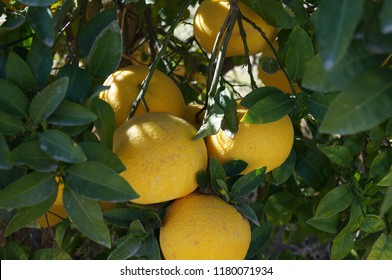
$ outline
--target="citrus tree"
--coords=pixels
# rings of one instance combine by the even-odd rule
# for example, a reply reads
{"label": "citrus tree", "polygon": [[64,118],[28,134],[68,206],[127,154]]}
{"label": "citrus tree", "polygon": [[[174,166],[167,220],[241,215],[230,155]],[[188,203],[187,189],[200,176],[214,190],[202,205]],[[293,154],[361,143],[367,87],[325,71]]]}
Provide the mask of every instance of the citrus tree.
{"label": "citrus tree", "polygon": [[111,0],[1,0],[0,9],[0,259],[392,259],[392,148],[392,75],[391,62],[392,40],[392,0],[177,0],[173,1]]}

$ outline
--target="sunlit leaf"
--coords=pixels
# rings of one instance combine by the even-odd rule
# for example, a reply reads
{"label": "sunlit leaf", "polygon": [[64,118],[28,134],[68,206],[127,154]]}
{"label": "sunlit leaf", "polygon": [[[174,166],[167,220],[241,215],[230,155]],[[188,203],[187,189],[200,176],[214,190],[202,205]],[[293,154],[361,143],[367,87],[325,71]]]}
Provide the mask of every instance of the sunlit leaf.
{"label": "sunlit leaf", "polygon": [[392,240],[384,233],[382,233],[378,239],[377,239],[372,248],[367,258],[367,260],[391,260],[392,258]]}

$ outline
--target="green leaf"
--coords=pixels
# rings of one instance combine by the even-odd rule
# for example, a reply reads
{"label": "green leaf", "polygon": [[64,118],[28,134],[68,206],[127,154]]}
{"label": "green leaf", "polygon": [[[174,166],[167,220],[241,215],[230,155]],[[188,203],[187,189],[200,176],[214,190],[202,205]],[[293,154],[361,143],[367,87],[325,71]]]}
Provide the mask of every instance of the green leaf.
{"label": "green leaf", "polygon": [[46,87],[39,93],[35,96],[31,102],[29,110],[29,114],[32,121],[34,125],[42,123],[43,121],[55,111],[64,98],[68,85],[69,78],[65,77],[64,78],[57,80]]}
{"label": "green leaf", "polygon": [[365,218],[360,227],[360,230],[365,232],[366,233],[374,233],[383,230],[385,227],[386,226],[384,220],[379,216],[371,214],[367,214],[365,217]]}
{"label": "green leaf", "polygon": [[90,142],[83,142],[79,143],[79,147],[80,146],[84,152],[86,156],[88,161],[95,161],[105,165],[109,167],[118,173],[123,172],[126,168],[118,157],[112,151],[112,150],[103,145],[104,144],[88,141]]}
{"label": "green leaf", "polygon": [[158,240],[157,239],[154,235],[150,235],[144,243],[143,242],[145,253],[146,259],[151,260],[161,260],[161,254]]}
{"label": "green leaf", "polygon": [[108,260],[125,260],[135,255],[140,248],[142,243],[141,238],[132,234],[130,234],[116,249],[112,251],[108,257]]}
{"label": "green leaf", "polygon": [[270,95],[279,95],[284,93],[280,90],[274,87],[267,86],[263,86],[252,91],[245,96],[241,99],[240,104],[241,105],[246,108],[249,109],[255,105],[260,101],[269,96]]}
{"label": "green leaf", "polygon": [[389,173],[385,175],[377,184],[379,186],[392,187],[392,170],[388,172]]}
{"label": "green leaf", "polygon": [[353,196],[351,186],[346,184],[343,184],[334,188],[325,195],[318,204],[314,218],[315,220],[320,219],[324,219],[329,217],[334,216],[349,207],[353,200]]}
{"label": "green leaf", "polygon": [[6,141],[4,136],[0,134],[0,170],[3,169],[8,169],[12,168],[12,164],[9,159],[8,156],[9,158],[10,150],[7,141]]}
{"label": "green leaf", "polygon": [[262,167],[264,168],[260,168],[253,170],[247,174],[238,179],[233,185],[231,189],[231,194],[237,197],[241,197],[249,195],[252,192],[260,186],[262,185],[266,169],[266,167]]}
{"label": "green leaf", "polygon": [[140,220],[144,224],[150,224],[156,227],[156,228],[161,227],[162,223],[159,216],[154,208],[147,206],[143,206],[134,204],[127,208],[121,208],[111,209],[104,212],[104,218],[110,223],[116,226],[124,228],[128,228],[132,222],[136,220]]}
{"label": "green leaf", "polygon": [[60,249],[52,248],[43,248],[45,249],[40,249],[34,252],[33,253],[31,259],[34,260],[72,260],[71,256],[65,251]]}
{"label": "green leaf", "polygon": [[15,31],[25,23],[25,16],[21,15],[19,15],[12,18],[6,20],[0,27],[0,36],[2,36],[12,31]]}
{"label": "green leaf", "polygon": [[377,239],[372,248],[367,258],[367,260],[391,260],[392,258],[392,240],[384,233],[382,233],[378,239]]}
{"label": "green leaf", "polygon": [[66,134],[60,131],[56,130],[46,130],[38,135],[38,139],[39,145],[41,149],[51,157],[56,160],[71,163],[76,163],[86,161],[87,159],[82,149]]}
{"label": "green leaf", "polygon": [[5,236],[8,236],[14,232],[32,223],[37,220],[42,216],[49,211],[56,199],[57,195],[57,191],[54,191],[47,199],[35,205],[28,207],[19,208],[8,224],[5,232]]}
{"label": "green leaf", "polygon": [[47,122],[51,124],[65,126],[79,126],[89,124],[96,120],[97,118],[95,114],[85,107],[76,103],[67,100],[63,100],[54,112],[48,117]]}
{"label": "green leaf", "polygon": [[97,117],[97,119],[94,123],[95,126],[100,139],[102,143],[111,149],[113,144],[113,135],[115,128],[115,120],[114,113],[112,108],[109,104],[104,101],[100,99],[96,99],[91,105],[91,109]]}
{"label": "green leaf", "polygon": [[70,188],[79,193],[91,199],[112,202],[118,202],[131,200],[139,197],[126,180],[110,168],[98,162],[87,162],[74,164],[67,168],[65,180]]}
{"label": "green leaf", "polygon": [[386,192],[380,210],[380,215],[383,215],[389,211],[392,207],[392,187],[389,187]]}
{"label": "green leaf", "polygon": [[327,111],[330,105],[337,96],[337,93],[331,93],[327,94],[319,93],[314,93],[316,94],[311,94],[307,105],[309,112],[316,120],[321,122],[324,118]]}
{"label": "green leaf", "polygon": [[[321,55],[324,67],[327,71],[335,65],[342,59],[346,52],[352,39],[356,28],[361,18],[361,17],[365,0],[331,0],[327,1],[320,1],[314,23],[316,28],[317,40],[319,51]],[[331,30],[335,30],[337,32],[331,32]]]}
{"label": "green leaf", "polygon": [[223,109],[224,113],[220,127],[224,132],[226,135],[232,138],[238,130],[237,108],[237,104],[232,95],[227,88],[222,88],[218,91],[218,95],[214,98],[218,100],[217,104]]}
{"label": "green leaf", "polygon": [[352,163],[351,161],[354,156],[348,148],[344,146],[335,145],[331,145],[329,146],[321,147],[320,150],[329,158],[331,162],[343,167],[347,167]]}
{"label": "green leaf", "polygon": [[4,247],[0,247],[0,255],[2,260],[28,260],[28,258],[27,254],[23,249],[21,246],[16,243],[9,240],[5,242]]}
{"label": "green leaf", "polygon": [[392,33],[392,1],[390,0],[384,0],[383,3],[382,10],[380,14],[381,30],[384,34]]}
{"label": "green leaf", "polygon": [[24,130],[24,125],[22,121],[16,117],[15,117],[0,110],[0,134],[6,135],[10,135],[18,133]]}
{"label": "green leaf", "polygon": [[64,188],[63,196],[64,206],[68,215],[70,220],[74,223],[78,230],[84,234],[89,238],[94,241],[106,247],[111,248],[111,241],[109,231],[104,221],[99,203],[75,192],[69,187]]}
{"label": "green leaf", "polygon": [[338,215],[334,216],[331,216],[327,218],[321,219],[317,219],[312,218],[308,220],[307,221],[308,224],[319,230],[334,234],[338,232],[338,225],[340,220],[340,216]]}
{"label": "green leaf", "polygon": [[36,171],[43,172],[52,172],[56,170],[58,166],[58,162],[53,159],[40,149],[38,141],[32,141],[26,142],[21,144],[14,149],[11,153],[9,158],[12,163],[16,165],[26,165]]}
{"label": "green leaf", "polygon": [[259,124],[272,122],[280,119],[289,114],[292,110],[294,106],[295,101],[289,95],[282,92],[275,94],[271,94],[262,99],[252,106],[248,110],[244,116],[242,117],[241,122],[250,123],[254,123]]}
{"label": "green leaf", "polygon": [[54,173],[46,173],[32,172],[13,182],[0,192],[0,208],[18,208],[31,206],[42,202],[50,197],[57,189],[57,184],[54,178]]}
{"label": "green leaf", "polygon": [[53,19],[50,7],[37,7],[29,6],[27,13],[27,19],[37,35],[44,44],[48,47],[53,47],[55,40],[54,26]]}
{"label": "green leaf", "polygon": [[220,193],[221,187],[218,182],[218,180],[223,180],[224,182],[226,178],[226,174],[225,171],[223,167],[215,158],[211,157],[210,158],[209,168],[210,172],[211,184],[212,189],[217,192]]}
{"label": "green leaf", "polygon": [[43,7],[52,5],[53,4],[57,2],[59,0],[21,0],[17,1],[28,6],[32,6],[34,7],[39,6],[43,6]]}
{"label": "green leaf", "polygon": [[310,62],[314,55],[313,44],[309,36],[300,26],[296,26],[292,31],[288,40],[288,49],[286,58],[286,62],[287,72],[289,76],[292,80],[302,80],[308,63]]}
{"label": "green leaf", "polygon": [[331,259],[334,260],[341,260],[350,253],[353,248],[354,244],[354,237],[350,234],[341,237],[337,239],[335,238],[333,241],[331,251]]}
{"label": "green leaf", "polygon": [[27,62],[33,73],[34,77],[37,82],[37,87],[40,88],[45,86],[49,80],[52,69],[53,61],[53,56],[51,48],[50,48],[45,45],[38,39],[34,39],[27,57]]}
{"label": "green leaf", "polygon": [[66,94],[66,97],[73,102],[80,103],[84,100],[88,93],[90,86],[91,78],[87,71],[73,64],[68,64],[60,68],[56,78],[59,79],[65,77],[69,77],[69,82]]}
{"label": "green leaf", "polygon": [[294,149],[293,148],[288,157],[282,165],[272,170],[272,175],[274,179],[277,184],[281,184],[288,180],[288,179],[293,173],[295,169],[296,157],[297,157]]}
{"label": "green leaf", "polygon": [[28,108],[29,101],[22,91],[15,85],[9,81],[4,79],[0,79],[0,87],[2,91],[0,95],[0,110],[8,114],[21,118],[26,117]]}
{"label": "green leaf", "polygon": [[116,9],[106,9],[93,18],[81,31],[80,36],[78,37],[81,50],[83,55],[87,55],[90,51],[98,35],[112,22],[117,19],[116,13]]}
{"label": "green leaf", "polygon": [[253,223],[257,226],[261,225],[259,219],[252,208],[248,204],[244,202],[241,202],[233,206],[238,210],[238,211]]}
{"label": "green leaf", "polygon": [[241,172],[245,170],[248,165],[245,161],[241,160],[231,160],[229,161],[224,163],[223,165],[224,171],[225,169],[226,176],[230,177],[236,175],[240,174]]}
{"label": "green leaf", "polygon": [[251,242],[246,256],[245,259],[249,260],[256,256],[265,246],[270,239],[272,231],[273,226],[272,224],[268,222],[263,222],[260,226],[254,227],[251,233]]}
{"label": "green leaf", "polygon": [[271,222],[276,225],[284,225],[290,221],[297,207],[297,198],[293,194],[286,192],[279,192],[271,195],[268,199],[265,205],[264,210],[267,216],[267,220]]}
{"label": "green leaf", "polygon": [[25,92],[34,92],[37,86],[35,78],[33,75],[32,71],[29,66],[19,55],[14,52],[11,52],[8,57],[6,68],[6,76],[8,80],[12,82]]}
{"label": "green leaf", "polygon": [[117,20],[115,20],[106,27],[102,32],[98,34],[92,46],[87,59],[87,70],[92,76],[96,77],[103,78],[109,75],[116,70],[119,65],[122,55],[122,47],[121,32]]}
{"label": "green leaf", "polygon": [[359,228],[362,223],[364,218],[363,211],[359,202],[355,199],[354,199],[351,205],[350,216],[349,220],[347,224],[338,234],[334,239],[338,239],[345,235],[350,234],[359,229]]}
{"label": "green leaf", "polygon": [[392,164],[392,151],[390,150],[385,150],[381,152],[373,159],[373,160],[370,166],[370,170],[369,174],[377,181],[381,180],[383,178],[387,175],[391,168]]}
{"label": "green leaf", "polygon": [[392,109],[392,100],[391,95],[392,87],[392,83],[390,79],[391,71],[376,69],[367,72],[355,79],[352,84],[335,99],[330,106],[320,127],[320,131],[324,133],[334,133],[346,135],[361,132],[370,129],[388,118]]}

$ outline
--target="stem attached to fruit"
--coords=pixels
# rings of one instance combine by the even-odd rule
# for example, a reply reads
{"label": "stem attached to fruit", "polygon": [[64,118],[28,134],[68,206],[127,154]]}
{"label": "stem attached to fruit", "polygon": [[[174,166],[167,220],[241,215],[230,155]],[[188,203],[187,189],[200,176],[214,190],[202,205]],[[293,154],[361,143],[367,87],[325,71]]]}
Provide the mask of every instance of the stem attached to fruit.
{"label": "stem attached to fruit", "polygon": [[153,74],[159,63],[170,41],[173,34],[175,28],[182,19],[189,6],[194,0],[188,0],[183,3],[172,24],[169,29],[166,33],[166,36],[160,49],[156,57],[150,66],[149,71],[146,77],[143,81],[141,85],[141,89],[136,99],[132,105],[131,112],[129,118],[133,116],[139,103],[142,102],[144,107],[147,112],[149,111],[147,104],[144,97],[147,91],[148,86],[152,78]]}

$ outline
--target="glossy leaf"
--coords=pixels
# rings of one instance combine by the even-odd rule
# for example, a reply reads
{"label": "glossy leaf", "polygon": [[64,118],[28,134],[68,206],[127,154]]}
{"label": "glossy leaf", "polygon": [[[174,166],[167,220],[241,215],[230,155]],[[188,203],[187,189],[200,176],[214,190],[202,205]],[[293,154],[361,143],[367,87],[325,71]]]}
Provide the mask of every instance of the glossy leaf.
{"label": "glossy leaf", "polygon": [[47,213],[55,201],[57,196],[57,191],[54,191],[47,199],[35,205],[28,207],[19,208],[8,224],[5,232],[5,236],[8,236],[14,232],[32,223],[37,220],[46,213]]}
{"label": "glossy leaf", "polygon": [[248,165],[245,161],[241,160],[231,160],[223,164],[223,167],[227,176],[229,177],[240,174],[241,172],[245,170]]}
{"label": "glossy leaf", "polygon": [[65,77],[50,84],[35,96],[31,102],[29,110],[29,114],[34,124],[39,124],[42,122],[55,111],[64,98],[68,85],[69,78]]}
{"label": "glossy leaf", "polygon": [[54,112],[48,117],[47,121],[48,123],[63,126],[79,126],[89,124],[97,119],[96,115],[89,110],[85,107],[76,103],[71,102],[67,100],[63,100]]}
{"label": "glossy leaf", "polygon": [[256,104],[263,99],[269,96],[270,95],[279,95],[284,93],[280,90],[274,87],[267,86],[263,86],[256,89],[252,91],[245,96],[241,99],[240,104],[244,107],[248,109],[250,108]]}
{"label": "glossy leaf", "polygon": [[50,157],[50,156],[41,150],[39,146],[38,141],[32,141],[26,142],[21,144],[14,149],[11,153],[9,158],[12,163],[16,165],[25,165],[37,171],[42,172],[52,172],[56,170],[58,166],[58,162]]}
{"label": "glossy leaf", "polygon": [[54,178],[54,173],[46,173],[32,172],[8,185],[5,189],[0,192],[0,208],[18,208],[31,206],[42,202],[50,197],[57,189],[57,184]]}
{"label": "glossy leaf", "polygon": [[[316,28],[317,36],[316,38],[325,70],[329,70],[341,60],[345,54],[348,48],[361,17],[364,3],[364,0],[331,0],[327,1],[320,1],[314,23]],[[331,32],[331,30],[335,30],[337,32]]]}
{"label": "glossy leaf", "polygon": [[8,169],[12,168],[12,164],[9,160],[8,158],[10,153],[10,150],[7,142],[4,136],[0,134],[0,169]]}
{"label": "glossy leaf", "polygon": [[392,258],[392,240],[384,233],[382,233],[376,241],[373,246],[367,258],[367,260],[391,260]]}
{"label": "glossy leaf", "polygon": [[316,219],[312,218],[308,220],[307,219],[307,223],[319,230],[324,231],[330,233],[337,233],[338,231],[338,225],[340,220],[340,216],[338,215],[334,216],[331,216],[327,218],[323,219]]}
{"label": "glossy leaf", "polygon": [[72,260],[71,256],[65,251],[60,249],[54,248],[44,248],[33,252],[32,255],[31,259],[34,260]]}
{"label": "glossy leaf", "polygon": [[12,82],[25,92],[31,92],[35,91],[36,87],[37,87],[35,78],[33,75],[32,71],[29,66],[19,55],[14,52],[11,52],[8,57],[6,68],[6,76],[8,80]]}
{"label": "glossy leaf", "polygon": [[213,190],[219,193],[221,188],[217,180],[221,180],[225,181],[226,177],[226,175],[225,171],[223,167],[215,158],[211,157],[210,160],[209,171],[210,169],[211,186]]}
{"label": "glossy leaf", "polygon": [[89,161],[95,161],[105,165],[105,166],[109,167],[118,173],[120,173],[126,169],[126,168],[118,157],[110,149],[103,145],[99,143],[88,141],[90,142],[83,142],[79,143],[79,145],[82,149],[87,157],[88,162]]}
{"label": "glossy leaf", "polygon": [[245,259],[251,259],[257,255],[269,241],[271,237],[272,229],[273,227],[271,223],[267,222],[263,223],[259,226],[253,228],[251,234],[251,242],[246,256]]}
{"label": "glossy leaf", "polygon": [[19,2],[28,6],[41,6],[46,7],[44,6],[49,6],[57,2],[57,0],[20,0],[17,2]]}
{"label": "glossy leaf", "polygon": [[310,95],[310,97],[308,101],[308,106],[307,106],[310,113],[316,120],[321,122],[324,118],[327,111],[330,105],[337,96],[337,93],[331,93],[327,94],[319,93],[315,93]]}
{"label": "glossy leaf", "polygon": [[126,180],[110,168],[100,163],[91,161],[75,164],[67,168],[65,179],[69,187],[75,191],[91,199],[112,202],[116,202],[127,201],[139,197]]}
{"label": "glossy leaf", "polygon": [[28,260],[28,258],[27,254],[22,247],[16,243],[12,241],[8,241],[3,245],[5,246],[0,248],[0,255],[2,260]]}
{"label": "glossy leaf", "polygon": [[248,195],[262,185],[266,169],[266,167],[262,167],[264,168],[260,168],[253,170],[240,178],[234,183],[231,189],[231,194],[237,197],[240,197]]}
{"label": "glossy leaf", "polygon": [[53,58],[52,49],[43,44],[39,39],[34,39],[27,57],[27,62],[33,73],[35,79],[36,79],[38,88],[44,87],[47,83],[50,77],[51,70],[52,72]]}
{"label": "glossy leaf", "polygon": [[383,3],[382,10],[380,14],[381,27],[382,33],[386,34],[388,33],[392,33],[392,1],[390,0],[384,0]]}
{"label": "glossy leaf", "polygon": [[290,221],[294,213],[297,206],[297,202],[296,198],[293,194],[286,192],[279,192],[271,195],[268,199],[265,205],[264,210],[267,216],[268,221],[269,221],[276,225],[284,225]]}
{"label": "glossy leaf", "polygon": [[64,188],[63,196],[64,206],[68,214],[69,218],[75,225],[78,230],[84,234],[89,238],[94,241],[104,246],[109,248],[111,247],[111,243],[109,231],[105,223],[103,218],[101,209],[98,202],[90,199],[74,191],[68,187]]}
{"label": "glossy leaf", "polygon": [[111,149],[113,144],[113,135],[115,128],[115,119],[113,110],[111,106],[107,103],[100,99],[96,99],[98,100],[93,101],[91,108],[92,112],[97,116],[97,120],[94,123],[98,134],[102,143]]}
{"label": "glossy leaf", "polygon": [[116,249],[112,251],[108,257],[108,260],[125,260],[135,255],[140,248],[142,243],[141,238],[131,234],[131,235],[126,238]]}
{"label": "glossy leaf", "polygon": [[381,180],[383,177],[387,175],[390,170],[390,168],[392,165],[392,151],[390,150],[387,150],[380,152],[373,160],[370,166],[370,175],[377,181]]}
{"label": "glossy leaf", "polygon": [[294,149],[293,148],[288,157],[282,165],[272,170],[272,175],[274,179],[277,184],[281,184],[287,180],[293,173],[295,169],[296,158],[297,158],[296,154]]}
{"label": "glossy leaf", "polygon": [[324,219],[329,217],[334,216],[349,207],[353,200],[353,196],[351,186],[346,184],[343,184],[334,188],[330,191],[322,198],[317,207],[314,219]]}
{"label": "glossy leaf", "polygon": [[22,121],[16,117],[12,115],[5,113],[2,111],[0,111],[0,134],[6,135],[10,135],[18,133],[24,130],[24,125]]}
{"label": "glossy leaf", "polygon": [[59,69],[57,76],[57,80],[64,77],[68,77],[69,81],[67,90],[66,97],[73,102],[80,103],[84,100],[88,93],[90,86],[91,78],[87,71],[75,65],[71,64],[67,64]]}
{"label": "glossy leaf", "polygon": [[152,223],[150,224],[156,225],[157,228],[163,225],[158,214],[154,209],[147,206],[132,205],[132,206],[125,208],[118,208],[109,210],[104,212],[103,214],[106,220],[110,223],[116,226],[124,228],[128,228],[132,221],[139,220],[144,224]]}
{"label": "glossy leaf", "polygon": [[92,46],[87,59],[87,71],[93,76],[103,78],[109,75],[116,70],[119,65],[122,55],[122,44],[120,28],[117,21],[113,21],[97,36]]}
{"label": "glossy leaf", "polygon": [[0,87],[2,91],[0,95],[0,110],[8,114],[21,118],[25,117],[27,113],[28,107],[28,103],[29,103],[27,98],[21,90],[15,85],[9,81],[4,79],[0,79]]}
{"label": "glossy leaf", "polygon": [[334,260],[340,260],[347,256],[351,251],[353,249],[354,243],[354,237],[350,234],[341,237],[333,240],[331,251],[331,259]]}
{"label": "glossy leaf", "polygon": [[52,158],[61,161],[70,163],[74,163],[86,161],[87,159],[82,149],[66,134],[60,131],[56,130],[46,130],[38,135],[38,140],[40,148]]}
{"label": "glossy leaf", "polygon": [[161,253],[159,243],[157,239],[154,235],[150,235],[147,239],[143,244],[143,247],[145,251],[146,257],[146,259],[151,260],[161,260]]}
{"label": "glossy leaf", "polygon": [[0,36],[2,36],[10,32],[14,31],[20,27],[24,24],[26,20],[25,16],[21,15],[17,16],[16,16],[10,19],[7,19],[0,27]]}
{"label": "glossy leaf", "polygon": [[367,214],[365,217],[365,218],[360,227],[360,230],[366,233],[374,233],[383,230],[385,227],[386,226],[384,220],[379,216],[371,214]]}
{"label": "glossy leaf", "polygon": [[287,72],[289,76],[292,80],[302,80],[308,63],[310,62],[314,55],[313,44],[308,34],[300,26],[296,26],[292,31],[288,40],[288,49],[286,58],[286,62]]}
{"label": "glossy leaf", "polygon": [[259,219],[252,208],[246,203],[242,203],[242,202],[235,205],[234,206],[237,210],[254,224],[259,227],[260,223]]}
{"label": "glossy leaf", "polygon": [[351,164],[351,160],[354,156],[349,149],[343,146],[335,145],[329,145],[331,146],[326,146],[321,148],[320,150],[329,158],[331,162],[343,167],[347,167]]}
{"label": "glossy leaf", "polygon": [[43,43],[45,45],[48,47],[53,47],[55,40],[54,26],[53,19],[50,7],[37,7],[29,6],[27,14],[27,19],[37,35]]}

